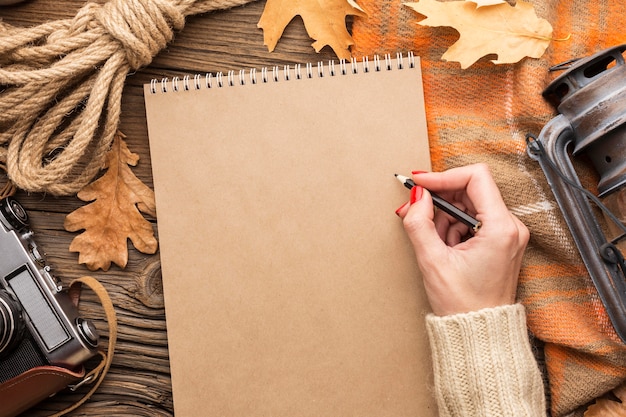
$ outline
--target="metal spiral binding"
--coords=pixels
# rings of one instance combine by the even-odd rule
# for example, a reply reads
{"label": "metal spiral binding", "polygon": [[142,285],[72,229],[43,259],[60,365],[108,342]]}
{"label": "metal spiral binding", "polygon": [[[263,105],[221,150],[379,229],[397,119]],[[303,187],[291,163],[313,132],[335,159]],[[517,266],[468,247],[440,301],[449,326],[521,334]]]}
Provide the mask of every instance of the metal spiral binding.
{"label": "metal spiral binding", "polygon": [[[394,69],[391,54],[385,54],[382,59],[376,54],[372,59],[372,63],[366,55],[359,64],[355,58],[351,58],[349,64],[344,58],[337,62],[330,60],[326,65],[321,60],[315,64],[309,62],[303,69],[302,64],[286,65],[281,70],[279,66],[274,66],[269,69],[265,67],[261,68],[260,77],[256,68],[248,70],[248,76],[246,76],[246,69],[242,69],[237,73],[233,70],[227,72],[226,76],[221,72],[214,74],[208,73],[204,76],[197,74],[193,76],[193,82],[190,82],[190,76],[167,78],[159,79],[152,79],[150,83],[150,94],[187,91],[194,90],[240,86],[251,84],[298,80],[317,77],[322,78],[328,75],[332,77],[340,75],[358,74],[359,70],[366,74],[372,71],[378,72],[384,70],[390,71]],[[405,58],[402,53],[396,53],[396,69],[405,69]],[[415,58],[413,52],[408,52],[406,57],[409,68],[415,68]]]}

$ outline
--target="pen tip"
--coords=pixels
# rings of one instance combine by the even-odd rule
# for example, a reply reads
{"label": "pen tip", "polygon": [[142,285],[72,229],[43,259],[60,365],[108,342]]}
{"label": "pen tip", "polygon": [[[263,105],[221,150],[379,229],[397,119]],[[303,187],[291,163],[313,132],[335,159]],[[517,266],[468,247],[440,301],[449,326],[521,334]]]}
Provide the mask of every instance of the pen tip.
{"label": "pen tip", "polygon": [[394,174],[395,177],[398,177],[398,174]]}

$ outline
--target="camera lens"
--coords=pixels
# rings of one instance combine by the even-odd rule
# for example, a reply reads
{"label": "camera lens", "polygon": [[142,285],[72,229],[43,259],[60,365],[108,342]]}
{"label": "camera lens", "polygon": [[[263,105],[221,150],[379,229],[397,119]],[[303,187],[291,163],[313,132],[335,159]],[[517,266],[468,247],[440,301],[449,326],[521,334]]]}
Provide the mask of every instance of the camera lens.
{"label": "camera lens", "polygon": [[24,208],[18,201],[11,197],[6,197],[0,201],[0,210],[5,219],[9,222],[10,225],[16,229],[21,229],[28,226],[28,216]]}
{"label": "camera lens", "polygon": [[0,357],[11,351],[14,346],[21,340],[24,329],[24,323],[21,317],[19,305],[9,295],[6,291],[0,290]]}

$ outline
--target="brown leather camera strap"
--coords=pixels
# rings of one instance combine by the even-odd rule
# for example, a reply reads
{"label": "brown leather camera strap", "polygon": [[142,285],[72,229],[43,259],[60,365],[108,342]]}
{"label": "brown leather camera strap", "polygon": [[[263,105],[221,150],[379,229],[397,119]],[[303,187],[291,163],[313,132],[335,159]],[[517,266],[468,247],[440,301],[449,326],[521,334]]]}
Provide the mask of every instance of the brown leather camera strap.
{"label": "brown leather camera strap", "polygon": [[75,372],[65,368],[47,365],[32,368],[12,379],[4,382],[0,386],[0,416],[5,417],[16,416],[43,400],[50,396],[51,393],[55,393],[81,380],[85,377],[85,371],[83,367]]}
{"label": "brown leather camera strap", "polygon": [[79,383],[74,386],[74,390],[84,383],[93,384],[88,392],[78,401],[66,409],[52,415],[51,417],[58,417],[63,416],[79,407],[87,401],[96,391],[104,379],[111,365],[114,353],[117,337],[117,319],[113,304],[104,286],[97,280],[90,276],[84,276],[73,281],[70,285],[70,293],[76,294],[76,290],[83,284],[90,288],[98,297],[105,313],[109,329],[109,334],[108,347],[106,352],[100,351],[102,359],[98,366],[89,372]]}

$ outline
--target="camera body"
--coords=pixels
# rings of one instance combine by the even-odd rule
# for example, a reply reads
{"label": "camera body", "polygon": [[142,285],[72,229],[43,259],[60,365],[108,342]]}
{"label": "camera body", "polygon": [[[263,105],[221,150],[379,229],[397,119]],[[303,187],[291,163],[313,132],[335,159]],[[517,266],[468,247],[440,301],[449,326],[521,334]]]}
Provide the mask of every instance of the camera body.
{"label": "camera body", "polygon": [[82,364],[97,353],[98,337],[97,331],[91,322],[79,316],[78,311],[71,299],[51,273],[50,269],[33,238],[33,233],[29,226],[27,212],[12,196],[0,200],[0,385],[35,367],[50,365],[73,370],[82,368]]}

